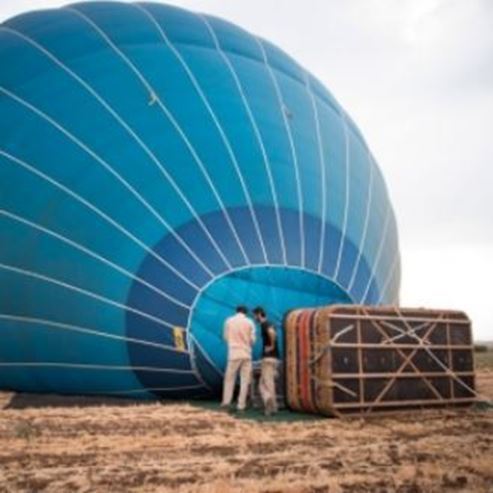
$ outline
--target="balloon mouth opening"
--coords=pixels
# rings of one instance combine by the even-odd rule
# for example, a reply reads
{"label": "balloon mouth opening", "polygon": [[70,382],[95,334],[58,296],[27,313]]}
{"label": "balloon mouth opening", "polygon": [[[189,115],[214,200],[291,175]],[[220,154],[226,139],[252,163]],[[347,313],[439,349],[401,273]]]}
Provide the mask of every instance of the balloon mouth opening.
{"label": "balloon mouth opening", "polygon": [[[282,354],[284,349],[282,328],[285,314],[295,308],[344,303],[352,303],[349,295],[335,282],[322,274],[306,270],[300,267],[278,266],[251,266],[237,269],[217,277],[204,286],[197,295],[191,308],[188,329],[189,346],[192,350],[197,371],[208,385],[217,392],[221,389],[222,380],[227,360],[227,347],[223,337],[223,328],[225,319],[234,314],[237,306],[244,305],[250,310],[248,316],[253,317],[252,310],[259,305],[267,312],[268,319],[273,322],[277,330]],[[257,326],[257,340],[253,349],[253,360],[259,359],[261,354],[260,332]]]}
{"label": "balloon mouth opening", "polygon": [[[306,234],[304,256],[301,250],[298,225],[299,216],[295,211],[279,208],[284,241],[275,235],[275,211],[272,207],[260,206],[255,209],[264,231],[265,259],[249,222],[249,211],[244,208],[231,208],[227,210],[237,228],[238,238],[234,238],[225,221],[225,211],[215,211],[201,216],[202,226],[194,219],[177,228],[174,234],[167,234],[153,246],[153,255],[147,255],[140,264],[127,298],[126,329],[128,355],[136,377],[142,386],[162,396],[189,396],[196,393],[195,387],[199,386],[208,391],[220,392],[227,359],[226,346],[222,336],[224,320],[233,314],[237,305],[245,305],[251,310],[257,306],[262,306],[279,331],[279,340],[283,339],[281,330],[285,314],[294,308],[318,306],[339,303],[351,303],[355,295],[340,285],[346,285],[345,279],[353,266],[350,260],[355,258],[356,250],[348,240],[343,241],[339,231],[328,223],[324,229],[319,219],[305,214],[303,222]],[[179,236],[203,263],[202,267],[175,237]],[[337,251],[350,252],[341,256],[340,266],[336,269]],[[260,341],[254,348],[254,358],[260,357]],[[240,256],[240,242],[245,248],[245,259]],[[322,228],[326,236],[325,244],[320,241]],[[220,250],[224,253],[227,262],[221,261]],[[204,226],[215,244],[205,235]],[[363,259],[359,266],[367,267]],[[285,245],[285,257],[281,247]]]}

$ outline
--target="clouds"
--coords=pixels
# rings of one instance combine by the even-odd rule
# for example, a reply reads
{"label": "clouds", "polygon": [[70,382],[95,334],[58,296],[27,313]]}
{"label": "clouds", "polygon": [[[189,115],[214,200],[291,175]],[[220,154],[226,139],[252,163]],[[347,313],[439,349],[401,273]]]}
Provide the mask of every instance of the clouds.
{"label": "clouds", "polygon": [[[493,42],[493,2],[489,0],[288,0],[281,1],[251,0],[247,2],[220,0],[167,0],[171,3],[223,17],[265,37],[279,45],[322,80],[359,125],[386,177],[399,222],[404,267],[402,300],[403,304],[438,305],[466,308],[477,321],[478,337],[493,339],[493,314],[489,297],[493,268]],[[37,7],[61,5],[65,2],[45,0],[3,0],[0,4],[0,19]]]}
{"label": "clouds", "polygon": [[408,29],[408,38],[420,60],[434,67],[431,71],[439,80],[451,80],[455,88],[467,89],[470,84],[474,88],[487,88],[487,82],[492,82],[492,77],[491,57],[493,53],[493,32],[491,28],[491,22],[493,18],[493,4],[486,0],[474,0],[465,2],[461,0],[442,0],[437,2],[435,8],[417,19]]}

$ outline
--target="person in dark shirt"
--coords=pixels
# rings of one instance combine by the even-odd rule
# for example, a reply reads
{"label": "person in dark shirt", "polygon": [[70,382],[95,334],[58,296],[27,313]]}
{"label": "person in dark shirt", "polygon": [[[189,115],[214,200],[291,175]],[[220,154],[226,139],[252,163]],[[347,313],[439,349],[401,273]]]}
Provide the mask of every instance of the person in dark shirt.
{"label": "person in dark shirt", "polygon": [[258,307],[253,310],[254,318],[261,328],[262,346],[261,376],[260,378],[259,389],[264,406],[265,414],[270,415],[277,411],[276,386],[277,369],[279,356],[278,344],[276,331],[274,326],[267,318],[265,310],[261,307]]}

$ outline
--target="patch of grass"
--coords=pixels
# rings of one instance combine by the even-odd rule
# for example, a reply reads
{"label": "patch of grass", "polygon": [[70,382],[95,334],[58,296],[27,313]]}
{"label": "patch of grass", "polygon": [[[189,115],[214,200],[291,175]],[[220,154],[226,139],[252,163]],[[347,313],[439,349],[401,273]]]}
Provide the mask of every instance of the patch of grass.
{"label": "patch of grass", "polygon": [[[262,410],[250,407],[245,410],[244,412],[240,413],[234,411],[234,406],[232,406],[232,410],[229,414],[239,419],[252,420],[260,422],[291,422],[314,421],[326,419],[322,416],[303,413],[294,412],[287,409],[282,409],[271,416],[265,416]],[[229,412],[220,408],[220,403],[215,401],[193,401],[192,405],[199,408],[215,411],[220,411],[226,414]]]}

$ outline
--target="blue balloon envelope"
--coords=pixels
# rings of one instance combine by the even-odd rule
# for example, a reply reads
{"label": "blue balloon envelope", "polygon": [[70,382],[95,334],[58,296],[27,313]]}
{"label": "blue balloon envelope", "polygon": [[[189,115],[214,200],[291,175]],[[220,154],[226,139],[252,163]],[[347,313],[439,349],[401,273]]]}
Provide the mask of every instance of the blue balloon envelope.
{"label": "blue balloon envelope", "polygon": [[197,397],[219,392],[226,361],[226,348],[222,338],[223,323],[237,305],[263,306],[280,331],[284,314],[292,308],[340,303],[388,304],[398,302],[400,267],[396,223],[384,180],[364,140],[349,116],[318,80],[276,46],[224,20],[160,4],[144,3],[91,2],[24,14],[0,24],[0,387],[24,391],[127,395],[143,397]]}

